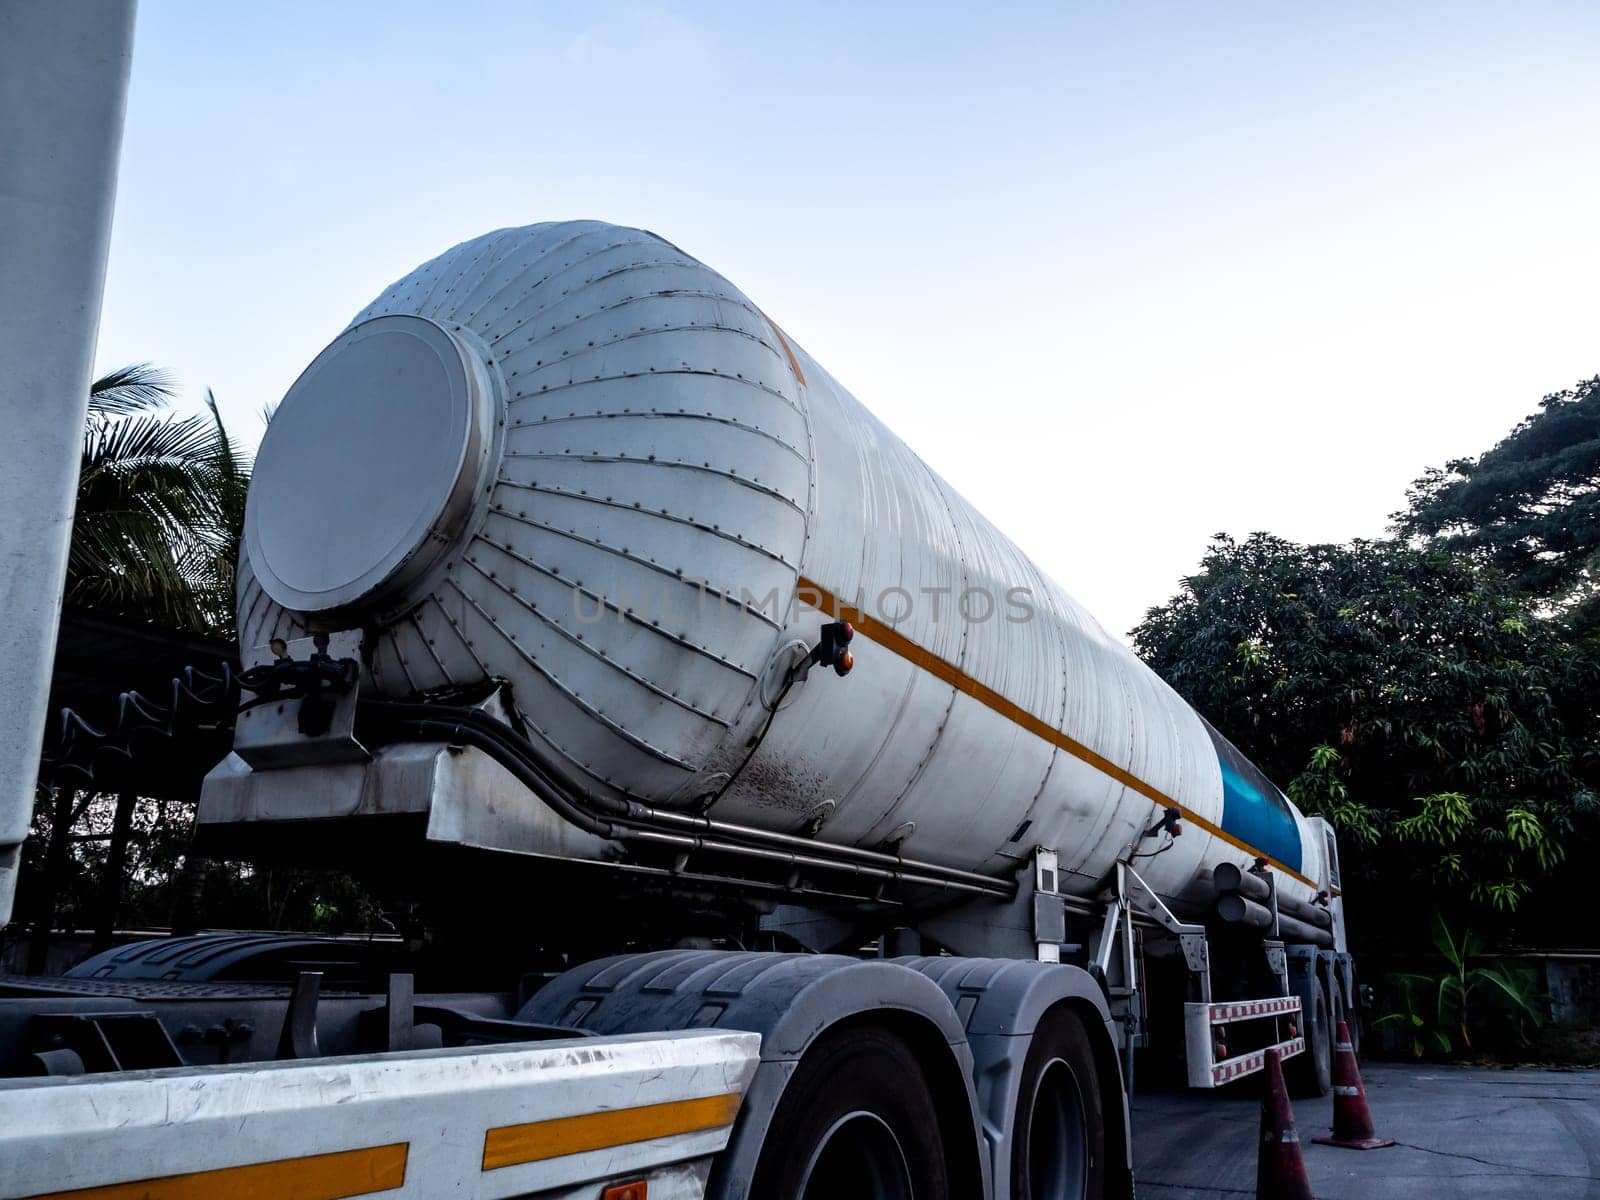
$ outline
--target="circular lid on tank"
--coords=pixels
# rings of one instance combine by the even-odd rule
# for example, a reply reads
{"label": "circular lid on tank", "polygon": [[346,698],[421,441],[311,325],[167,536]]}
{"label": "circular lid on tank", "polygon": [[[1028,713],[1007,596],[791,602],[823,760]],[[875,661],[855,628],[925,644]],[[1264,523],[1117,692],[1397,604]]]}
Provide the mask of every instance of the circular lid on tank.
{"label": "circular lid on tank", "polygon": [[284,608],[304,612],[399,606],[413,600],[407,591],[459,541],[487,484],[496,405],[495,379],[487,356],[458,332],[424,317],[384,316],[354,325],[324,349],[295,382],[270,421],[255,462],[246,509],[245,544],[252,567],[266,592]]}

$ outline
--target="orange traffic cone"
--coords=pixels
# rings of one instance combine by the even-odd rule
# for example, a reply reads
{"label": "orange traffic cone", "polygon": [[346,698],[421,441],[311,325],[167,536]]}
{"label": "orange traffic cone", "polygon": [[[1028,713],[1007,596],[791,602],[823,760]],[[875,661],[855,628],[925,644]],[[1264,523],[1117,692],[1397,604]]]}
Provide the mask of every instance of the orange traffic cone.
{"label": "orange traffic cone", "polygon": [[1336,1055],[1333,1067],[1333,1125],[1331,1135],[1313,1138],[1314,1143],[1364,1150],[1396,1145],[1394,1138],[1377,1138],[1367,1102],[1347,1024],[1341,1020],[1337,1027]]}
{"label": "orange traffic cone", "polygon": [[1267,1088],[1262,1102],[1257,1185],[1257,1200],[1314,1200],[1302,1157],[1291,1106],[1284,1082],[1279,1051],[1269,1048],[1265,1053],[1265,1072]]}

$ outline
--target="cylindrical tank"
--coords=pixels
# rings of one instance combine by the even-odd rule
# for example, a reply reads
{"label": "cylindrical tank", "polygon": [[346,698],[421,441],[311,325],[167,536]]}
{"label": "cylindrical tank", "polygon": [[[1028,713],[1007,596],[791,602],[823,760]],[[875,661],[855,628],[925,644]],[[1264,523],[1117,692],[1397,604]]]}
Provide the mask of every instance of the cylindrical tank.
{"label": "cylindrical tank", "polygon": [[[1270,859],[1285,894],[1307,898],[1328,884],[1320,831],[1120,642],[1115,640],[729,282],[657,235],[597,222],[562,222],[497,231],[455,247],[388,287],[307,369],[281,403],[260,449],[248,506],[238,608],[242,646],[323,627],[368,629],[375,687],[396,698],[503,679],[540,752],[579,786],[772,828],[1000,875],[1040,845],[1058,849],[1065,891],[1090,892],[1132,847],[1136,867],[1157,890],[1190,910],[1211,903],[1210,868]],[[849,677],[819,669],[786,690],[788,671],[833,616],[858,625]],[[1143,836],[1170,805],[1183,810],[1181,837]]]}

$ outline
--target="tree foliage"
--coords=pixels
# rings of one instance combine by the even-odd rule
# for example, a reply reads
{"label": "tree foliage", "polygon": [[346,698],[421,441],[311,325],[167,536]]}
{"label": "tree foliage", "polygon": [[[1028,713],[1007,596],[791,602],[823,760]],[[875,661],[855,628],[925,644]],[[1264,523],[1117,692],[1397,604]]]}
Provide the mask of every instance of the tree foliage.
{"label": "tree foliage", "polygon": [[1144,659],[1308,810],[1325,815],[1340,831],[1347,876],[1364,877],[1370,892],[1437,895],[1504,911],[1516,909],[1534,882],[1557,870],[1577,829],[1592,827],[1596,765],[1592,744],[1594,665],[1497,572],[1462,556],[1385,541],[1302,546],[1259,532],[1242,542],[1218,534],[1198,571],[1170,603],[1150,610],[1132,636]]}
{"label": "tree foliage", "polygon": [[1425,473],[1408,491],[1408,508],[1395,516],[1395,529],[1403,535],[1425,539],[1434,548],[1467,552],[1500,570],[1520,590],[1568,610],[1586,628],[1600,627],[1600,396],[1599,376],[1543,399],[1538,410],[1518,424],[1501,442],[1477,458],[1459,459]]}
{"label": "tree foliage", "polygon": [[66,602],[144,619],[169,626],[231,638],[234,575],[249,475],[248,459],[231,438],[208,392],[208,416],[177,417],[165,411],[172,400],[172,383],[166,375],[144,363],[114,371],[93,383],[86,423],[66,587]]}
{"label": "tree foliage", "polygon": [[[1528,966],[1485,958],[1482,940],[1471,930],[1454,933],[1439,912],[1432,917],[1432,941],[1444,969],[1436,975],[1403,971],[1392,977],[1400,998],[1399,1008],[1375,1020],[1374,1027],[1395,1026],[1414,1057],[1472,1051],[1482,1043],[1484,1032],[1501,1031],[1517,1044],[1526,1044],[1529,1031],[1542,1024],[1541,998],[1536,991],[1536,971]],[[1474,1029],[1479,1030],[1479,1043],[1473,1041]]]}
{"label": "tree foliage", "polygon": [[[201,916],[205,927],[286,930],[338,933],[370,933],[387,928],[378,907],[366,891],[349,876],[332,871],[211,861],[205,865]],[[153,929],[167,926],[184,901],[177,893],[193,834],[194,804],[140,796],[135,803],[128,852],[116,906],[115,921],[120,929]],[[77,793],[73,799],[67,848],[52,890],[49,923],[59,929],[90,929],[100,919],[116,795],[103,793]],[[55,833],[53,797],[47,793],[38,797],[23,855],[16,919],[30,924],[46,916],[38,910],[40,885],[48,869],[47,856]]]}

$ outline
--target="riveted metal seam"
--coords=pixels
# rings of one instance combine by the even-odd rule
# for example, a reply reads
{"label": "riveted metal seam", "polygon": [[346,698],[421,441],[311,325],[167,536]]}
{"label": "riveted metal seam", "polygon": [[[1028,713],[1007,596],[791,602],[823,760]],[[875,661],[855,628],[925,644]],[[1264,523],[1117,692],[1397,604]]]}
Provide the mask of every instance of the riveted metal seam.
{"label": "riveted metal seam", "polygon": [[[526,244],[526,240],[518,237],[521,231],[513,226],[495,231],[478,241],[491,241],[484,256],[489,258],[482,273],[482,279],[485,283],[493,273],[516,252],[516,247]],[[470,290],[457,298],[456,303],[447,310],[441,311],[441,315],[458,324],[472,328],[471,320],[488,300],[488,296],[474,308],[470,316],[463,315],[462,304],[472,294]],[[509,249],[495,256],[503,245],[509,245]]]}
{"label": "riveted metal seam", "polygon": [[[710,270],[693,258],[685,257],[674,260],[636,260],[582,281],[575,286],[557,294],[553,299],[526,313],[500,333],[490,344],[497,346],[499,342],[527,328],[529,324],[560,308],[563,303],[574,300],[596,285],[636,271],[656,269],[677,269],[700,275],[711,275]],[[565,326],[554,323],[546,333],[532,332],[527,341],[536,341],[565,332],[572,326],[601,310],[597,307],[594,312],[572,319]],[[527,289],[526,294],[531,296],[544,288],[553,286],[554,279],[582,263],[583,259],[543,278]],[[649,293],[653,295],[666,295],[670,292]],[[617,249],[633,243],[622,243]]]}
{"label": "riveted metal seam", "polygon": [[683,635],[671,634],[612,601],[602,594],[585,587],[579,582],[565,577],[551,568],[517,551],[493,545],[480,536],[474,542],[480,542],[546,576],[572,588],[642,628],[653,632],[675,646],[693,652],[754,681],[758,679],[757,674],[708,648],[692,641]]}
{"label": "riveted metal seam", "polygon": [[[600,255],[612,251],[642,244],[637,238],[624,238],[579,255],[529,284],[525,281],[529,271],[591,235],[610,233],[610,227],[601,226],[582,230],[566,240],[545,249],[521,268],[518,273],[496,288],[464,319],[463,324],[476,318],[486,306],[498,299],[513,287],[521,285],[523,295],[530,295],[567,272]],[[514,332],[527,320],[541,314],[545,310],[541,308],[508,327],[501,336]],[[498,339],[489,339],[492,346]]]}
{"label": "riveted metal seam", "polygon": [[629,371],[611,375],[598,375],[584,380],[574,379],[565,384],[541,385],[539,391],[518,395],[518,400],[528,400],[598,383],[627,379],[681,376],[707,378],[718,378],[741,383],[766,394],[793,408],[793,403],[772,387],[760,381],[706,368],[696,368],[685,365],[680,367]]}
{"label": "riveted metal seam", "polygon": [[[730,306],[759,319],[760,311],[729,292],[694,288],[666,288],[632,294],[604,303],[599,303],[589,311],[573,318],[564,324],[553,324],[543,331],[535,330],[522,342],[525,348],[556,340],[596,317],[616,312],[633,305],[656,300],[703,300]],[[636,264],[640,268],[689,266],[685,263],[656,262]],[[528,318],[544,315],[561,307],[559,303],[546,306]],[[522,324],[507,330],[507,334],[519,332],[527,326],[525,319]],[[526,348],[504,351],[507,356],[527,353]],[[581,288],[578,293],[569,293],[561,299],[568,300],[582,294]]]}
{"label": "riveted metal seam", "polygon": [[[477,654],[471,641],[444,603],[436,591],[431,597],[431,602],[436,606],[446,622],[454,632],[469,656],[477,666],[483,678],[488,679],[495,678],[494,674]],[[454,577],[447,575],[444,581],[455,585]]]}
{"label": "riveted metal seam", "polygon": [[559,357],[538,363],[534,367],[519,370],[519,375],[524,379],[574,362],[595,353],[599,353],[626,343],[660,336],[687,333],[709,333],[743,338],[770,352],[777,361],[781,371],[785,364],[780,352],[763,339],[747,330],[714,322],[668,325],[632,330],[613,338],[593,342],[573,351],[562,353]]}
{"label": "riveted metal seam", "polygon": [[[601,315],[613,313],[642,302],[659,299],[686,299],[711,301],[719,305],[727,305],[760,321],[764,319],[760,310],[736,294],[726,290],[674,287],[635,293],[597,304],[587,312],[581,313],[562,323],[554,323],[542,332],[537,330],[526,339],[524,344],[535,344],[556,339]],[[634,270],[699,267],[708,271],[695,260],[681,261],[636,261],[601,278],[609,279]],[[524,319],[524,324],[509,332],[517,332],[526,327],[526,320],[544,315],[561,307],[560,302],[547,305]],[[592,281],[587,281],[575,292],[570,291],[560,299],[569,300],[582,295]]]}
{"label": "riveted metal seam", "polygon": [[600,454],[589,452],[525,452],[506,449],[504,458],[534,461],[561,461],[640,466],[682,470],[709,475],[760,494],[785,505],[804,518],[805,510],[801,504],[777,490],[748,477],[739,475],[731,470],[693,462],[655,457],[651,458],[621,454]]}
{"label": "riveted metal seam", "polygon": [[620,411],[572,412],[562,415],[550,415],[510,421],[508,425],[509,430],[533,429],[567,423],[600,420],[664,419],[711,422],[723,425],[770,440],[803,463],[808,461],[804,452],[769,430],[724,415],[680,409],[621,410]]}
{"label": "riveted metal seam", "polygon": [[680,769],[693,772],[695,768],[630,731],[585,700],[568,685],[536,660],[513,639],[508,636],[482,607],[455,578],[450,578],[448,582],[474,611],[526,662],[570,702],[595,721],[638,750],[662,762]]}
{"label": "riveted metal seam", "polygon": [[591,537],[500,508],[490,510],[495,516],[603,551],[674,580],[698,593],[708,594],[729,605],[741,608],[745,613],[776,629],[785,628],[782,624],[767,616],[761,609],[748,606],[725,589],[714,587],[706,581],[694,580],[684,576],[681,571]]}
{"label": "riveted metal seam", "polygon": [[[641,676],[620,662],[607,655],[601,648],[567,629],[525,598],[516,593],[474,560],[468,558],[468,564],[492,585],[569,642],[622,674],[632,682],[669,703],[684,709],[696,716],[725,728],[729,727],[729,722],[713,713],[704,710]],[[531,655],[522,648],[517,638],[508,638],[517,646],[523,657],[538,669]],[[492,547],[503,553],[501,547]]]}
{"label": "riveted metal seam", "polygon": [[448,670],[434,648],[433,643],[423,628],[417,615],[418,609],[413,609],[407,614],[407,618],[416,632],[416,635],[435,664],[446,684],[455,683]]}
{"label": "riveted metal seam", "polygon": [[686,515],[682,516],[613,499],[531,482],[523,482],[502,478],[498,481],[501,485],[515,489],[554,496],[574,501],[606,506],[648,515],[654,518],[688,526],[762,555],[798,574],[799,568],[775,552],[730,531],[716,529],[710,524]]}

